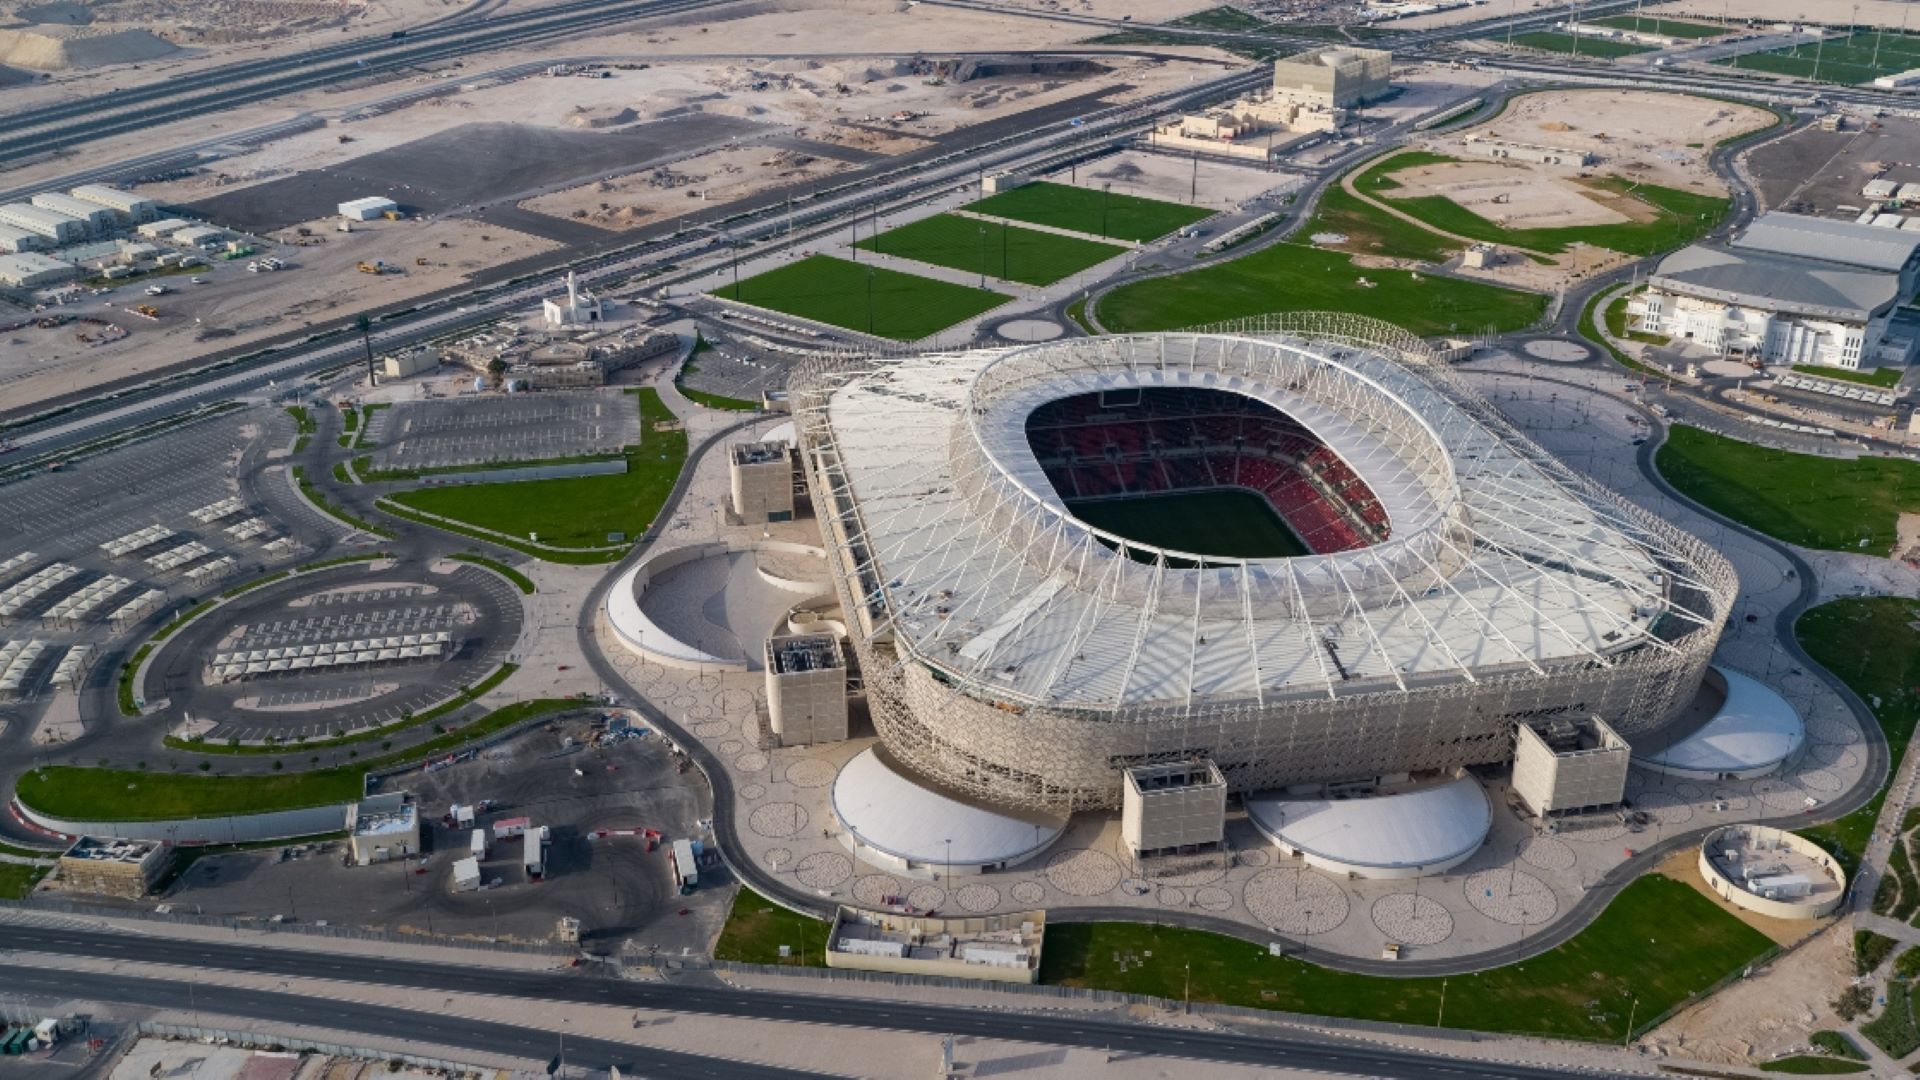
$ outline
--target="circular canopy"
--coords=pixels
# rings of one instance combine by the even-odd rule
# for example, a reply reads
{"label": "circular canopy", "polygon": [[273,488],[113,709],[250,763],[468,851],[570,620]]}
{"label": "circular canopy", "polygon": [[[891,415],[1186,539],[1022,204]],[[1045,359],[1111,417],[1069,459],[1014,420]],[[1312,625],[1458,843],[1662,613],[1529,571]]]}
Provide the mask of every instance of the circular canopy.
{"label": "circular canopy", "polygon": [[1433,867],[1458,860],[1478,849],[1491,827],[1492,806],[1480,784],[1468,775],[1451,780],[1398,792],[1349,799],[1289,798],[1282,795],[1255,796],[1246,801],[1249,818],[1260,831],[1274,841],[1324,861],[1356,869],[1399,869]]}
{"label": "circular canopy", "polygon": [[1713,670],[1725,680],[1728,695],[1715,716],[1692,734],[1664,749],[1636,755],[1640,762],[1665,770],[1712,775],[1727,773],[1742,774],[1768,770],[1789,758],[1805,740],[1804,724],[1792,705],[1777,693],[1757,680],[1716,665]]}
{"label": "circular canopy", "polygon": [[982,866],[1019,861],[1049,846],[1067,823],[1064,817],[1033,813],[1017,813],[983,806],[932,788],[909,776],[876,746],[859,754],[843,767],[833,786],[832,799],[836,816],[861,844],[916,864]]}

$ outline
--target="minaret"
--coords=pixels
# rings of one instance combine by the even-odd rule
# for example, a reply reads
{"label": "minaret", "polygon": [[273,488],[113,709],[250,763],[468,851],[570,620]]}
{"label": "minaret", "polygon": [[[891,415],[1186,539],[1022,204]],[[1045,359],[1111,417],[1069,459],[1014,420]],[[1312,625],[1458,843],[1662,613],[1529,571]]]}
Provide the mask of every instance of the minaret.
{"label": "minaret", "polygon": [[570,269],[567,278],[567,285],[569,301],[568,306],[568,317],[567,321],[571,322],[577,319],[579,306],[574,271]]}

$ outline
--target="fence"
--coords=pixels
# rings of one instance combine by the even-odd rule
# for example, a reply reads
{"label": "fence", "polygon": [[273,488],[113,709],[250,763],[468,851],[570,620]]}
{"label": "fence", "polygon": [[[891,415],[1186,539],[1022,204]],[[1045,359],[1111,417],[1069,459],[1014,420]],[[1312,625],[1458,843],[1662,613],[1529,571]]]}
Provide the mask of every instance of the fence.
{"label": "fence", "polygon": [[249,1049],[273,1052],[308,1052],[344,1058],[384,1062],[398,1062],[406,1066],[442,1072],[450,1076],[481,1076],[498,1075],[498,1069],[440,1058],[397,1052],[384,1052],[365,1047],[250,1031],[243,1031],[144,1021],[135,1027],[140,1035],[207,1043],[219,1043]]}

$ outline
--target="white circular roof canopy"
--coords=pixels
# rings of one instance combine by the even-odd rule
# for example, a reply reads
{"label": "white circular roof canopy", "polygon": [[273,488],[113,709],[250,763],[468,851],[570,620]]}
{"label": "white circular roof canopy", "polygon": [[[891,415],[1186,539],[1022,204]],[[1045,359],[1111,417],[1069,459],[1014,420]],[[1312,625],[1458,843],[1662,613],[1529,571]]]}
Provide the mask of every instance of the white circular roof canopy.
{"label": "white circular roof canopy", "polygon": [[1635,753],[1635,763],[1668,772],[1711,777],[1725,774],[1754,775],[1775,769],[1797,751],[1806,738],[1803,721],[1793,706],[1774,690],[1752,678],[1717,665],[1712,670],[1725,680],[1727,697],[1714,717],[1688,736],[1663,749]]}
{"label": "white circular roof canopy", "polygon": [[845,764],[831,789],[834,814],[863,846],[921,865],[987,866],[1018,862],[1048,847],[1066,825],[1065,817],[992,808],[937,790],[912,777],[875,745]]}
{"label": "white circular roof canopy", "polygon": [[1248,797],[1245,805],[1251,822],[1268,838],[1322,861],[1361,872],[1446,867],[1479,849],[1491,827],[1492,805],[1480,783],[1469,775],[1393,793],[1345,799],[1289,798],[1280,793]]}

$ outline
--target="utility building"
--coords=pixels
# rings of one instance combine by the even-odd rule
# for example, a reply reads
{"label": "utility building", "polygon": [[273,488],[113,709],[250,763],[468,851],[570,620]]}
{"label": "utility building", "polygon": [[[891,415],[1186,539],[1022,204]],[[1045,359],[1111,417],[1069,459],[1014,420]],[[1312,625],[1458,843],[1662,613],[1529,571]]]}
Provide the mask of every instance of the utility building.
{"label": "utility building", "polygon": [[1133,767],[1126,771],[1122,810],[1122,837],[1135,859],[1160,855],[1187,854],[1217,849],[1223,843],[1227,782],[1213,762],[1201,759]]}
{"label": "utility building", "polygon": [[42,209],[51,210],[83,222],[89,234],[96,237],[109,235],[117,226],[118,220],[112,209],[59,193],[43,193],[32,196],[31,204]]}
{"label": "utility building", "polygon": [[126,899],[140,899],[148,893],[163,871],[167,861],[167,846],[160,841],[111,839],[82,836],[60,857],[57,876],[67,890]]}
{"label": "utility building", "polygon": [[1617,806],[1623,800],[1630,761],[1629,745],[1597,716],[1583,718],[1558,717],[1541,724],[1516,724],[1512,789],[1531,813],[1542,818],[1555,814]]}
{"label": "utility building", "polygon": [[1310,108],[1329,109],[1353,108],[1386,97],[1391,88],[1391,53],[1387,51],[1334,45],[1274,61],[1273,97],[1277,101],[1291,101]]}
{"label": "utility building", "polygon": [[346,824],[350,837],[352,860],[357,865],[367,865],[410,856],[420,852],[420,828],[417,808],[403,792],[393,792],[370,797],[349,807]]}
{"label": "utility building", "polygon": [[771,728],[782,745],[789,746],[845,741],[848,737],[847,665],[837,637],[831,634],[776,635],[767,642],[766,684]]}
{"label": "utility building", "polygon": [[73,198],[108,208],[121,218],[131,223],[149,222],[158,217],[158,206],[153,200],[106,185],[98,184],[88,184],[73,188],[69,193]]}
{"label": "utility building", "polygon": [[742,523],[753,524],[790,521],[794,514],[794,468],[790,447],[783,441],[734,444],[730,449],[730,473],[732,508]]}

